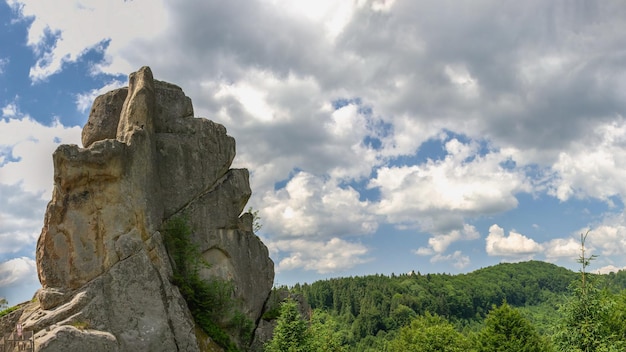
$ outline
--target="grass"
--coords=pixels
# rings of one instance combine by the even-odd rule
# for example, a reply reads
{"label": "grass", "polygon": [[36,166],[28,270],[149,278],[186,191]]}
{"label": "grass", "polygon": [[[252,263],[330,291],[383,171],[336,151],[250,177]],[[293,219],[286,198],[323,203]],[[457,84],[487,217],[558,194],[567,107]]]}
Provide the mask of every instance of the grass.
{"label": "grass", "polygon": [[0,318],[1,318],[16,310],[20,308],[19,304],[18,306],[16,306],[10,307],[1,311],[0,312]]}

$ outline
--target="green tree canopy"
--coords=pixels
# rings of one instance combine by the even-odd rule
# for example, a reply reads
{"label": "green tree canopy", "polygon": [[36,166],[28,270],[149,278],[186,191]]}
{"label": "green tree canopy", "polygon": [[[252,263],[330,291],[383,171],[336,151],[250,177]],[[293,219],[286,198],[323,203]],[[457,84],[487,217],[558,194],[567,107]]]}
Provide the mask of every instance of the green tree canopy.
{"label": "green tree canopy", "polygon": [[410,325],[401,328],[398,335],[388,344],[388,350],[396,352],[463,352],[471,351],[471,344],[469,340],[455,329],[445,318],[427,313],[426,315],[418,317],[411,322]]}
{"label": "green tree canopy", "polygon": [[491,352],[535,352],[548,351],[547,344],[541,339],[533,325],[520,314],[518,310],[510,306],[505,302],[501,306],[490,311],[486,318],[484,327],[477,336],[477,347],[478,351]]}
{"label": "green tree canopy", "polygon": [[581,236],[581,254],[577,262],[581,264],[580,279],[572,283],[571,288],[573,294],[561,308],[564,317],[558,326],[554,339],[558,351],[590,352],[611,351],[623,351],[626,345],[622,339],[623,322],[616,324],[611,318],[613,309],[616,304],[614,297],[606,292],[601,291],[598,287],[594,277],[587,273],[587,268],[596,256],[586,254],[585,242],[588,232]]}
{"label": "green tree canopy", "polygon": [[265,352],[310,352],[310,341],[306,323],[298,310],[297,304],[292,300],[288,300],[281,305],[280,314],[277,320],[277,325],[274,331],[273,337],[271,341],[265,345]]}

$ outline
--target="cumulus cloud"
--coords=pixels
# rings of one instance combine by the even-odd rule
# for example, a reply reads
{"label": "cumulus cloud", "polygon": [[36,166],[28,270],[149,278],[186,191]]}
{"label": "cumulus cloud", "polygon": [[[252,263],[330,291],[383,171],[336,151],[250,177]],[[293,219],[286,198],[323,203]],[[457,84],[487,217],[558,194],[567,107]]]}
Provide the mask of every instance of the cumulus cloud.
{"label": "cumulus cloud", "polygon": [[43,199],[50,199],[53,182],[53,173],[52,154],[59,144],[80,144],[81,127],[66,127],[57,120],[50,126],[43,125],[27,115],[11,118],[0,119],[0,183],[7,185],[20,185],[25,192],[40,194]]}
{"label": "cumulus cloud", "polygon": [[5,297],[11,305],[30,299],[40,285],[37,276],[37,270],[35,261],[27,257],[18,257],[0,263],[0,297]]}
{"label": "cumulus cloud", "polygon": [[12,118],[17,116],[18,112],[18,108],[15,102],[5,105],[2,109],[2,117],[7,118]]}
{"label": "cumulus cloud", "polygon": [[489,228],[489,233],[486,239],[486,251],[489,256],[499,256],[512,259],[521,260],[525,260],[533,258],[535,255],[543,251],[543,246],[532,239],[514,231],[510,231],[508,236],[505,236],[504,229],[495,224]]}
{"label": "cumulus cloud", "polygon": [[284,188],[268,192],[263,197],[264,208],[260,211],[261,215],[266,221],[264,225],[267,232],[279,237],[297,237],[301,236],[322,238],[326,237],[373,233],[377,228],[378,224],[375,217],[368,212],[369,202],[359,200],[359,193],[350,187],[339,187],[333,180],[329,180],[304,172],[297,172]]}
{"label": "cumulus cloud", "polygon": [[[81,58],[88,50],[93,49],[102,51],[107,50],[106,56],[115,54],[119,51],[124,51],[129,45],[140,45],[141,39],[157,35],[167,28],[167,18],[163,3],[147,0],[125,1],[88,1],[61,0],[53,3],[28,0],[9,0],[8,4],[19,12],[22,17],[32,21],[29,28],[27,43],[37,55],[38,59],[34,67],[30,71],[30,76],[33,81],[40,81],[62,70],[64,64],[74,62]],[[116,65],[126,73],[138,68],[127,62],[125,55],[116,59]]]}
{"label": "cumulus cloud", "polygon": [[2,245],[0,248],[0,260],[9,256],[21,253],[32,252],[42,227],[44,215],[45,207],[47,201],[41,198],[40,194],[25,192],[20,185],[7,185],[0,183],[0,213],[0,242]]}
{"label": "cumulus cloud", "polygon": [[45,206],[52,194],[53,176],[52,153],[60,143],[79,143],[81,130],[77,127],[65,127],[58,121],[49,126],[43,125],[29,117],[19,113],[19,108],[15,105],[10,108],[12,114],[3,113],[4,117],[0,119],[0,195],[0,243],[0,262],[0,290],[7,290],[8,301],[23,300],[32,295],[37,285],[35,264],[33,260],[23,256],[32,254],[43,223]]}
{"label": "cumulus cloud", "polygon": [[435,235],[428,240],[429,247],[420,247],[415,253],[419,255],[430,255],[434,253],[438,255],[445,252],[449,246],[451,244],[458,241],[467,240],[472,240],[480,238],[480,235],[474,226],[465,223],[461,230],[453,230],[447,233]]}
{"label": "cumulus cloud", "polygon": [[37,272],[35,260],[25,257],[20,257],[0,263],[0,288],[9,286],[13,286],[27,282],[29,279],[31,282],[34,275],[35,277]]}
{"label": "cumulus cloud", "polygon": [[626,186],[622,181],[626,176],[626,119],[620,116],[609,124],[599,125],[585,138],[575,142],[569,150],[560,153],[557,161],[552,167],[554,178],[551,182],[551,187],[549,192],[562,201],[567,201],[570,197],[587,198],[597,198],[610,202],[610,197],[618,195],[623,199],[626,195]]}
{"label": "cumulus cloud", "polygon": [[355,243],[346,241],[339,238],[332,238],[327,241],[318,241],[301,239],[297,240],[283,240],[269,243],[270,249],[275,252],[284,252],[288,255],[281,259],[276,268],[276,272],[295,269],[313,270],[319,273],[323,273],[340,272],[371,260],[367,256],[369,253],[369,249],[360,243]]}
{"label": "cumulus cloud", "polygon": [[463,254],[461,251],[457,250],[449,254],[445,254],[446,251],[451,244],[458,241],[465,241],[474,240],[480,238],[480,235],[474,226],[465,223],[461,229],[453,230],[447,233],[437,234],[429,238],[428,243],[428,247],[421,247],[412,252],[417,255],[424,256],[431,256],[430,261],[432,263],[440,263],[438,262],[450,263],[456,268],[461,269],[466,267],[470,264],[470,260],[469,256]]}
{"label": "cumulus cloud", "polygon": [[573,238],[557,238],[546,242],[543,246],[545,250],[544,253],[548,260],[552,260],[562,258],[577,258],[580,254],[580,250],[581,246],[580,241]]}
{"label": "cumulus cloud", "polygon": [[[357,179],[369,176],[373,167],[381,163],[378,151],[372,146],[363,142],[367,138],[382,138],[376,128],[379,120],[366,110],[365,104],[357,100],[343,99],[322,92],[318,81],[310,77],[301,77],[291,74],[287,77],[252,69],[249,73],[251,80],[244,83],[220,83],[213,96],[219,108],[214,117],[228,126],[229,132],[237,139],[239,156],[236,160],[237,165],[246,167],[253,171],[251,181],[254,189],[266,189],[273,186],[275,182],[285,179],[294,169],[306,168],[307,172],[319,175],[325,174],[336,179]],[[342,105],[332,105],[337,100],[342,100]]]}
{"label": "cumulus cloud", "polygon": [[618,255],[622,256],[626,254],[626,225],[622,224],[605,224],[595,227],[588,235],[589,244],[598,250],[600,255],[607,256]]}
{"label": "cumulus cloud", "polygon": [[[500,165],[509,158],[497,152],[490,152],[485,155],[478,154],[478,145],[474,143],[464,144],[453,138],[444,145],[448,156],[441,160],[429,160],[422,165],[382,167],[378,170],[377,176],[370,181],[369,188],[380,188],[381,200],[376,210],[379,214],[384,215],[393,223],[406,223],[419,225],[422,230],[433,232],[443,232],[452,228],[462,227],[462,217],[480,214],[493,214],[515,208],[519,204],[514,194],[530,189],[523,174],[515,170],[507,170]],[[458,223],[450,225],[451,219]]]}

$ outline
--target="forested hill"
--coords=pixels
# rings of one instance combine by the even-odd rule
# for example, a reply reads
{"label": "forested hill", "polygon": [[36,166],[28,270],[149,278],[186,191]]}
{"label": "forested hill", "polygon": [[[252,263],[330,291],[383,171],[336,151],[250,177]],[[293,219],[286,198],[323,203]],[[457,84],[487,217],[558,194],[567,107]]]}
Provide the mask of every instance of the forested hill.
{"label": "forested hill", "polygon": [[[626,271],[604,275],[582,274],[548,263],[537,261],[519,263],[504,263],[459,275],[411,273],[391,276],[379,275],[330,279],[277,290],[289,290],[292,297],[304,297],[312,309],[299,322],[296,305],[293,300],[286,300],[280,307],[276,332],[266,351],[283,351],[285,346],[295,347],[294,351],[481,351],[626,351]],[[589,257],[582,260],[589,266]]]}
{"label": "forested hill", "polygon": [[[446,317],[451,320],[482,319],[494,305],[498,306],[505,301],[512,306],[538,305],[553,298],[555,294],[567,294],[570,283],[577,278],[578,273],[549,263],[538,261],[530,261],[518,263],[504,263],[480,269],[470,273],[454,275],[444,274],[422,274],[418,271],[408,274],[386,276],[378,275],[330,279],[293,287],[292,291],[301,293],[306,299],[313,309],[323,309],[331,311],[338,315],[349,315],[371,320],[375,328],[390,328],[384,318],[401,318],[393,316],[400,314],[421,315],[428,312]],[[626,280],[626,271],[615,274],[601,275],[603,283],[617,289],[625,288]]]}

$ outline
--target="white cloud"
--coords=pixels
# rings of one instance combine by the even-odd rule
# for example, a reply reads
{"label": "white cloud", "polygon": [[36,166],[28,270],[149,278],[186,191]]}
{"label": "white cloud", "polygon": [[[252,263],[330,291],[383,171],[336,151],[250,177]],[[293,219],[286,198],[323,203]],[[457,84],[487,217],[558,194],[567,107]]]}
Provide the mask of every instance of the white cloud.
{"label": "white cloud", "polygon": [[438,255],[445,252],[449,246],[451,244],[458,241],[465,240],[465,241],[477,239],[481,236],[473,225],[465,224],[461,230],[453,230],[447,233],[435,235],[428,240],[429,248],[422,247],[417,250],[415,254],[422,255],[428,255],[435,253]]}
{"label": "white cloud", "polygon": [[37,270],[35,261],[27,257],[18,257],[0,263],[0,297],[5,297],[11,305],[28,300],[33,296],[36,290],[40,285],[37,276]]}
{"label": "white cloud", "polygon": [[492,214],[512,209],[517,206],[516,193],[530,190],[524,175],[518,171],[505,169],[499,164],[507,160],[507,156],[496,152],[491,152],[483,156],[478,154],[478,146],[474,144],[463,144],[454,138],[445,144],[448,155],[442,160],[428,160],[425,164],[411,166],[381,167],[376,177],[370,181],[369,188],[380,188],[381,199],[377,209],[378,214],[386,216],[392,224],[400,222],[418,224],[424,230],[431,232],[443,232],[449,224],[444,220],[442,224],[438,224],[439,218],[450,219],[451,215],[468,216],[483,214]]}
{"label": "white cloud", "polygon": [[136,69],[135,65],[125,61],[126,55],[118,55],[132,45],[141,46],[141,38],[148,38],[156,36],[167,28],[166,8],[161,1],[157,2],[149,0],[119,1],[87,1],[61,0],[53,2],[30,0],[9,0],[8,4],[15,9],[19,9],[21,16],[34,19],[29,29],[27,43],[39,56],[36,65],[30,69],[30,76],[33,81],[39,81],[62,70],[65,63],[75,62],[90,49],[105,50],[100,47],[105,40],[109,40],[106,57],[115,56],[116,65],[126,73]]}
{"label": "white cloud", "polygon": [[339,238],[332,238],[326,242],[300,239],[296,240],[283,240],[271,242],[267,245],[275,252],[285,252],[289,254],[279,261],[275,271],[279,272],[285,270],[300,269],[311,270],[322,273],[340,272],[366,262],[370,260],[367,256],[369,252],[368,248],[359,243],[354,243],[343,240]]}
{"label": "white cloud", "polygon": [[277,11],[284,11],[295,17],[310,21],[319,25],[324,29],[324,33],[329,40],[333,40],[339,35],[350,20],[355,9],[352,4],[348,2],[329,0],[308,0],[295,2],[288,0],[266,0],[275,6]]}
{"label": "white cloud", "polygon": [[350,102],[336,110],[331,104],[333,100],[341,98],[321,91],[320,83],[312,77],[300,77],[292,74],[282,77],[272,73],[253,69],[248,72],[249,80],[239,83],[220,82],[213,93],[213,98],[218,109],[215,119],[223,122],[238,142],[238,156],[236,166],[246,167],[253,171],[251,182],[254,189],[269,189],[276,182],[285,178],[295,169],[306,168],[307,172],[319,175],[326,174],[332,178],[344,180],[358,179],[369,176],[373,167],[381,163],[379,152],[363,142],[367,137],[382,138],[375,129],[378,119],[362,111],[362,103]]}
{"label": "white cloud", "polygon": [[88,112],[92,105],[96,97],[103,94],[115,89],[125,86],[127,82],[117,81],[119,80],[114,80],[100,88],[91,90],[88,92],[76,94],[76,104],[77,110],[83,113]]}
{"label": "white cloud", "polygon": [[50,126],[43,125],[26,115],[16,118],[0,119],[0,168],[0,183],[7,185],[20,185],[25,192],[41,194],[42,199],[50,199],[53,182],[53,173],[52,154],[59,144],[80,144],[81,132],[80,127],[67,127],[56,121]]}
{"label": "white cloud", "polygon": [[555,174],[550,192],[560,200],[565,201],[572,197],[586,198],[584,197],[596,198],[608,201],[611,196],[618,195],[622,198],[626,197],[626,186],[622,181],[626,176],[626,119],[620,117],[610,123],[597,126],[587,138],[574,142],[570,150],[561,152],[557,162],[551,167]]}
{"label": "white cloud", "polygon": [[[53,181],[52,153],[60,143],[77,143],[80,139],[80,129],[76,127],[65,127],[57,121],[51,126],[42,125],[28,116],[22,116],[15,118],[0,118],[0,195],[0,244],[0,261],[12,256],[33,253],[44,219],[45,206],[51,197]],[[2,267],[4,277],[0,277],[0,281],[7,285],[24,272],[25,263],[24,259],[6,262]]]}
{"label": "white cloud", "polygon": [[17,253],[32,252],[42,227],[44,216],[45,206],[47,201],[42,198],[40,194],[25,192],[22,188],[20,184],[8,186],[0,183],[0,189],[2,196],[0,199],[0,242],[2,245],[0,248],[0,260],[8,255]]}
{"label": "white cloud", "polygon": [[549,260],[561,258],[577,258],[580,254],[580,250],[581,246],[580,241],[576,240],[573,238],[557,238],[549,241],[543,244],[544,249],[545,249],[544,253],[547,259]]}
{"label": "white cloud", "polygon": [[300,236],[313,237],[325,237],[372,233],[376,230],[378,225],[375,217],[368,212],[369,202],[359,200],[359,193],[350,187],[340,187],[332,180],[317,177],[305,172],[298,172],[282,189],[266,192],[262,199],[263,207],[260,211],[260,215],[264,220],[264,231],[278,237],[296,237]]}
{"label": "white cloud", "polygon": [[620,255],[621,256],[626,255],[626,225],[622,223],[620,224],[611,224],[613,225],[606,224],[598,226],[592,229],[588,236],[589,245],[599,250],[601,255],[604,256]]}
{"label": "white cloud", "polygon": [[504,229],[500,227],[494,223],[489,229],[489,234],[486,238],[486,251],[489,256],[499,256],[521,260],[530,259],[535,255],[543,251],[543,246],[532,239],[514,231],[510,231],[508,236],[504,236]]}
{"label": "white cloud", "polygon": [[8,104],[2,108],[2,117],[7,118],[11,118],[16,117],[18,113],[18,109],[16,103],[14,102]]}
{"label": "white cloud", "polygon": [[455,251],[454,253],[447,255],[438,254],[434,255],[431,259],[431,263],[444,262],[452,262],[453,266],[459,269],[462,269],[466,267],[470,264],[470,260],[469,256],[463,255],[461,251]]}
{"label": "white cloud", "polygon": [[0,288],[18,285],[29,281],[33,281],[33,277],[36,277],[37,273],[36,264],[34,260],[26,257],[19,257],[21,258],[16,258],[0,263]]}
{"label": "white cloud", "polygon": [[609,265],[602,267],[595,270],[594,269],[594,273],[601,274],[605,274],[612,273],[610,272],[616,273],[623,270],[626,270],[626,266],[624,267],[617,267],[613,265]]}

